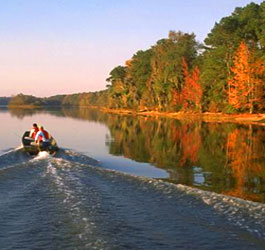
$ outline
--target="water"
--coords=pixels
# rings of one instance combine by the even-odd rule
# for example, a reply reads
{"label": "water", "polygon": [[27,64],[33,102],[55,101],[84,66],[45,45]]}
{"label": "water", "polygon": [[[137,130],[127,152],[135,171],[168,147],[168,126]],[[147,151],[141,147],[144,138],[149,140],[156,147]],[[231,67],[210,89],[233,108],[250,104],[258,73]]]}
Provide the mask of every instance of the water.
{"label": "water", "polygon": [[[245,182],[238,182],[233,167],[235,163],[229,157],[227,165],[221,166],[224,152],[220,152],[209,143],[212,154],[207,154],[211,163],[216,162],[211,168],[206,164],[207,158],[201,145],[205,145],[204,136],[211,136],[212,130],[203,131],[209,125],[194,122],[185,129],[182,125],[177,133],[182,133],[191,149],[183,149],[183,140],[181,145],[182,153],[175,156],[170,154],[170,146],[177,146],[172,142],[166,143],[169,131],[174,131],[175,141],[179,143],[175,130],[180,125],[178,121],[114,116],[86,110],[44,111],[28,114],[22,111],[17,111],[12,113],[2,110],[0,116],[2,123],[0,138],[0,249],[7,249],[264,249],[265,241],[265,206],[260,199],[256,202],[231,196],[238,187],[245,186]],[[19,139],[15,134],[21,135],[34,121],[42,123],[54,136],[62,150],[53,158],[44,152],[35,157],[27,156],[19,146]],[[251,158],[245,170],[247,177],[259,179],[254,187],[242,189],[251,197],[262,197],[262,158],[254,161],[259,163],[261,170],[251,170]],[[213,125],[218,138],[223,140],[208,141],[225,148],[221,143],[227,140],[233,129],[244,129],[260,136],[259,128],[239,127],[232,125],[221,127]],[[214,176],[215,181],[226,173],[228,174],[225,181],[221,179],[217,185],[208,180]],[[192,145],[191,140],[199,142],[199,138],[196,134],[200,128],[200,147]],[[184,135],[183,131],[189,131],[193,136]],[[216,167],[221,175],[213,172]],[[249,137],[252,141],[246,143],[258,144]],[[154,136],[148,139],[148,132]],[[166,130],[165,126],[172,125]],[[150,152],[157,152],[152,156]]]}

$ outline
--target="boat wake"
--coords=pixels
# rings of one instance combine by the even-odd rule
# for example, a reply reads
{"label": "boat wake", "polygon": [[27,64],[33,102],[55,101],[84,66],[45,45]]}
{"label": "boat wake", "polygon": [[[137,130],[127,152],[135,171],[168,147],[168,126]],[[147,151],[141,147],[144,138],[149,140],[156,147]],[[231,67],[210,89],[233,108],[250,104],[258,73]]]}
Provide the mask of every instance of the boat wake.
{"label": "boat wake", "polygon": [[2,171],[0,177],[0,209],[3,225],[10,225],[3,228],[0,224],[0,230],[4,234],[0,241],[1,249],[15,249],[22,246],[43,249],[51,249],[56,247],[78,249],[174,249],[181,248],[214,249],[218,243],[218,249],[263,249],[265,241],[265,205],[181,185],[172,184],[159,180],[134,176],[102,168],[96,160],[68,149],[62,149],[53,157],[44,152],[35,157],[30,157],[23,154],[19,148],[0,156],[0,170],[10,167],[8,171]]}
{"label": "boat wake", "polygon": [[42,159],[47,158],[53,157],[51,156],[50,155],[48,152],[44,151],[41,152],[39,152],[38,155],[34,157],[34,160]]}
{"label": "boat wake", "polygon": [[31,157],[30,157],[24,152],[22,147],[16,147],[18,148],[10,149],[7,151],[0,155],[0,170],[4,169],[9,168],[17,164],[21,164],[30,160]]}
{"label": "boat wake", "polygon": [[39,152],[39,154],[35,156],[32,156],[26,153],[23,149],[23,147],[16,147],[18,148],[9,149],[2,154],[0,156],[0,171],[4,169],[27,164],[27,163],[41,159],[49,159],[53,158],[58,159],[64,159],[70,162],[72,162],[97,166],[100,165],[98,161],[89,157],[85,155],[80,154],[72,150],[68,149],[60,149],[60,150],[55,156],[51,156],[48,152],[45,151]]}

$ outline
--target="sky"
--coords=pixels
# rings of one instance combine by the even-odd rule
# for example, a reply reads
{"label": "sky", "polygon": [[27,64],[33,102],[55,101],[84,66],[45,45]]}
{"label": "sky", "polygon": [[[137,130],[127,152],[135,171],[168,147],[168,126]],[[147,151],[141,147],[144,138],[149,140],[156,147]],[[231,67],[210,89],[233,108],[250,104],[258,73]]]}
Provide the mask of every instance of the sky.
{"label": "sky", "polygon": [[[252,1],[250,0],[142,0],[0,0],[0,96],[9,96],[21,93],[42,97],[60,94],[68,94],[95,91],[105,89],[106,83],[105,79],[109,77],[109,72],[118,65],[124,65],[126,60],[130,59],[138,50],[146,50],[156,43],[159,39],[166,38],[170,30],[181,31],[190,33],[194,32],[198,41],[202,42],[214,26],[215,22],[219,22],[222,17],[229,16],[236,7],[243,7]],[[253,0],[252,2],[259,3],[264,1]]]}

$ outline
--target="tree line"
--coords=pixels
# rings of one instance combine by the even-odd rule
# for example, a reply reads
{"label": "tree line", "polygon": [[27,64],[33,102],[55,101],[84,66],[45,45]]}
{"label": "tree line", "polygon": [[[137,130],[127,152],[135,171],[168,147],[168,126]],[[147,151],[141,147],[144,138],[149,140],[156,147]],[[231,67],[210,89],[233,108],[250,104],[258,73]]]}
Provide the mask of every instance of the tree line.
{"label": "tree line", "polygon": [[5,106],[9,104],[7,103],[9,103],[11,98],[9,97],[0,97],[0,106]]}
{"label": "tree line", "polygon": [[21,93],[8,99],[3,105],[7,105],[12,108],[13,107],[25,107],[29,108],[44,107],[67,106],[75,107],[78,106],[107,106],[107,91],[103,89],[103,91],[83,93],[72,94],[68,95],[57,95],[49,97],[41,98],[30,95],[25,95]]}
{"label": "tree line", "polygon": [[265,107],[265,85],[265,2],[259,4],[251,3],[242,8],[236,8],[230,16],[222,18],[213,28],[206,38],[204,44],[197,42],[194,34],[170,31],[167,39],[162,39],[149,49],[135,53],[131,59],[127,61],[125,66],[117,66],[110,73],[108,89],[108,105],[112,108],[128,108],[144,110],[148,109],[162,111],[188,111],[199,112],[203,111],[232,113],[239,112],[245,113],[262,112]]}
{"label": "tree line", "polygon": [[[179,111],[192,112],[252,113],[259,112],[264,112],[265,105],[265,6],[265,1],[260,4],[251,3],[244,7],[239,7],[229,16],[223,18],[215,24],[203,43],[198,42],[194,33],[187,33],[180,31],[170,31],[168,37],[158,41],[147,50],[139,50],[123,65],[119,65],[112,69],[107,80],[107,89],[102,91],[52,97],[41,101],[45,105],[57,103],[61,105],[78,106],[102,106],[115,109],[151,110],[175,112]],[[35,100],[37,104],[41,102]]]}

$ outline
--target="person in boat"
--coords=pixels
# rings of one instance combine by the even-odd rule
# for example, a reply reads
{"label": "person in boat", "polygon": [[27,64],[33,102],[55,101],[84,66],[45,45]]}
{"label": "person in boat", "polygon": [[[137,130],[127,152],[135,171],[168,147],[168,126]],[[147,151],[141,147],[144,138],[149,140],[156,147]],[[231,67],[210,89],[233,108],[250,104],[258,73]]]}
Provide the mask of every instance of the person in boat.
{"label": "person in boat", "polygon": [[37,124],[35,123],[33,123],[32,128],[30,131],[30,134],[29,136],[31,139],[32,137],[34,141],[37,133],[38,133],[39,129]]}
{"label": "person in boat", "polygon": [[46,130],[45,131],[43,126],[40,126],[38,131],[35,137],[35,142],[39,144],[42,148],[46,148],[49,147],[50,143],[50,137],[49,133]]}

